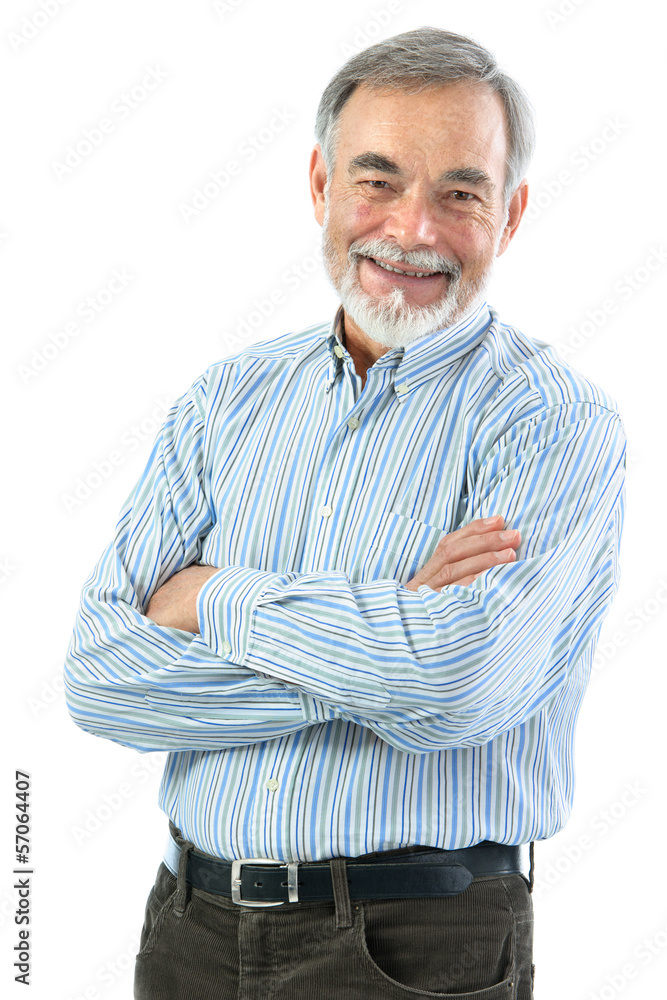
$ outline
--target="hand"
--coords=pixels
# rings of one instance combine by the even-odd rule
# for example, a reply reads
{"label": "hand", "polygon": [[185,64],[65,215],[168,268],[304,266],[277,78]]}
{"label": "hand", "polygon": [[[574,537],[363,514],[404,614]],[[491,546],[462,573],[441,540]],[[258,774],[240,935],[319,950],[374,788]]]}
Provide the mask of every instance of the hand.
{"label": "hand", "polygon": [[171,576],[151,597],[145,615],[161,626],[175,628],[194,633],[199,633],[199,625],[197,613],[197,598],[200,590],[208,578],[219,571],[218,567],[199,565],[192,565]]}
{"label": "hand", "polygon": [[446,535],[440,540],[432,557],[417,573],[407,585],[407,589],[415,591],[423,584],[440,591],[443,586],[455,584],[467,585],[483,572],[497,565],[514,561],[516,557],[515,550],[522,540],[518,530],[504,531],[504,518],[497,516],[473,521],[464,527]]}

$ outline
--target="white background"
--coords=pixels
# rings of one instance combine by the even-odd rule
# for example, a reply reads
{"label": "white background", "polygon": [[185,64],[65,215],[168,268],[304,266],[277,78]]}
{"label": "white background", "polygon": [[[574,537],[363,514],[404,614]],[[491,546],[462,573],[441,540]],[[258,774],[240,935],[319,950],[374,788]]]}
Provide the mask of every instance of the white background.
{"label": "white background", "polygon": [[[0,258],[5,362],[2,367],[3,469],[0,587],[5,678],[0,833],[0,980],[12,995],[52,1000],[128,998],[144,903],[160,859],[167,823],[155,804],[163,756],[139,754],[80,732],[67,717],[60,676],[82,584],[111,535],[118,510],[143,466],[164,409],[213,361],[238,349],[240,329],[261,340],[329,318],[336,301],[313,256],[320,242],[306,185],[314,115],[322,89],[347,56],[377,39],[428,23],[471,35],[490,48],[533,97],[538,119],[538,152],[530,172],[533,212],[498,267],[489,301],[527,334],[565,346],[570,361],[619,399],[629,438],[628,509],[622,552],[622,586],[604,630],[578,730],[578,786],[572,819],[558,837],[537,845],[536,940],[537,1000],[632,1000],[662,995],[667,967],[667,911],[662,851],[665,820],[663,768],[664,628],[667,582],[661,502],[664,483],[664,330],[661,286],[665,275],[663,34],[650,3],[604,0],[447,3],[440,0],[343,0],[320,6],[306,0],[87,0],[32,0],[5,0],[0,14],[2,178]],[[32,774],[32,993],[13,983],[15,927],[13,780],[17,768]],[[78,164],[69,153],[106,117],[112,127]],[[209,178],[232,158],[242,167],[222,191]],[[203,208],[186,222],[183,208],[208,181]],[[116,269],[127,284],[111,297],[105,291]],[[286,121],[281,132],[266,130],[278,110]],[[99,311],[91,322],[84,301],[91,295]],[[260,134],[260,149],[251,161],[247,144]]]}

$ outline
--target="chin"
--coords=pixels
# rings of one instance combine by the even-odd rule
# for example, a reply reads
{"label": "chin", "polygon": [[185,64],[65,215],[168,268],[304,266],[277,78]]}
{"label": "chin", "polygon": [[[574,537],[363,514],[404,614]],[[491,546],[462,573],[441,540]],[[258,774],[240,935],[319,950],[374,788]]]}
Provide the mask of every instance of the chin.
{"label": "chin", "polygon": [[384,299],[376,299],[363,292],[355,282],[343,280],[338,291],[345,311],[368,338],[391,349],[405,347],[433,333],[454,325],[475,309],[483,299],[486,286],[472,290],[468,289],[468,294],[462,295],[463,289],[460,282],[453,282],[441,300],[429,306],[413,306],[406,303],[402,289],[397,289]]}
{"label": "chin", "polygon": [[[452,326],[463,319],[483,302],[493,266],[463,281],[461,265],[454,261],[440,260],[449,270],[449,285],[439,300],[429,306],[411,305],[405,301],[405,289],[397,287],[387,295],[378,298],[363,290],[359,275],[359,258],[348,252],[343,261],[331,237],[328,225],[328,213],[325,213],[322,248],[325,267],[328,278],[340,297],[345,313],[369,339],[390,349],[403,348],[429,335]],[[369,243],[356,250],[370,252],[372,247]],[[424,267],[434,266],[426,261],[422,261]],[[420,262],[412,259],[411,263],[418,266]]]}

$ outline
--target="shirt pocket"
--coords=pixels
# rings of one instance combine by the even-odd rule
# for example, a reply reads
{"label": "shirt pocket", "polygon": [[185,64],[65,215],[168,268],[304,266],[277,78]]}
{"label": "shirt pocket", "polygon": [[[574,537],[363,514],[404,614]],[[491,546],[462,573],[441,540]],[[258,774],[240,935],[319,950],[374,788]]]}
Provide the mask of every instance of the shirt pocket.
{"label": "shirt pocket", "polygon": [[445,533],[442,528],[409,517],[393,510],[383,515],[369,552],[363,571],[363,580],[368,581],[379,579],[394,579],[405,585],[413,578],[416,573],[433,555],[439,541]]}

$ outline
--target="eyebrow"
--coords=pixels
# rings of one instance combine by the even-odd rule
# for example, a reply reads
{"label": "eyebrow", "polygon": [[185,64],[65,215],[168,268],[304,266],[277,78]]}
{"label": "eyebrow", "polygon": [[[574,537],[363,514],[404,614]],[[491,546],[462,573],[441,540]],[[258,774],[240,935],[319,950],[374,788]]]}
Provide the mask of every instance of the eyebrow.
{"label": "eyebrow", "polygon": [[442,174],[439,179],[441,181],[466,183],[472,186],[483,187],[493,189],[495,186],[488,174],[482,169],[471,167],[466,167],[448,171]]}
{"label": "eyebrow", "polygon": [[[375,170],[394,175],[402,175],[403,171],[394,161],[379,153],[368,151],[353,157],[348,166],[348,171],[350,175],[366,170]],[[438,178],[439,182],[455,182],[465,183],[474,186],[494,190],[495,186],[488,174],[484,170],[473,167],[464,167],[446,171]]]}
{"label": "eyebrow", "polygon": [[371,152],[365,152],[354,157],[350,162],[348,168],[349,175],[366,170],[377,170],[391,174],[401,174],[402,172],[399,167],[395,162],[379,153]]}

